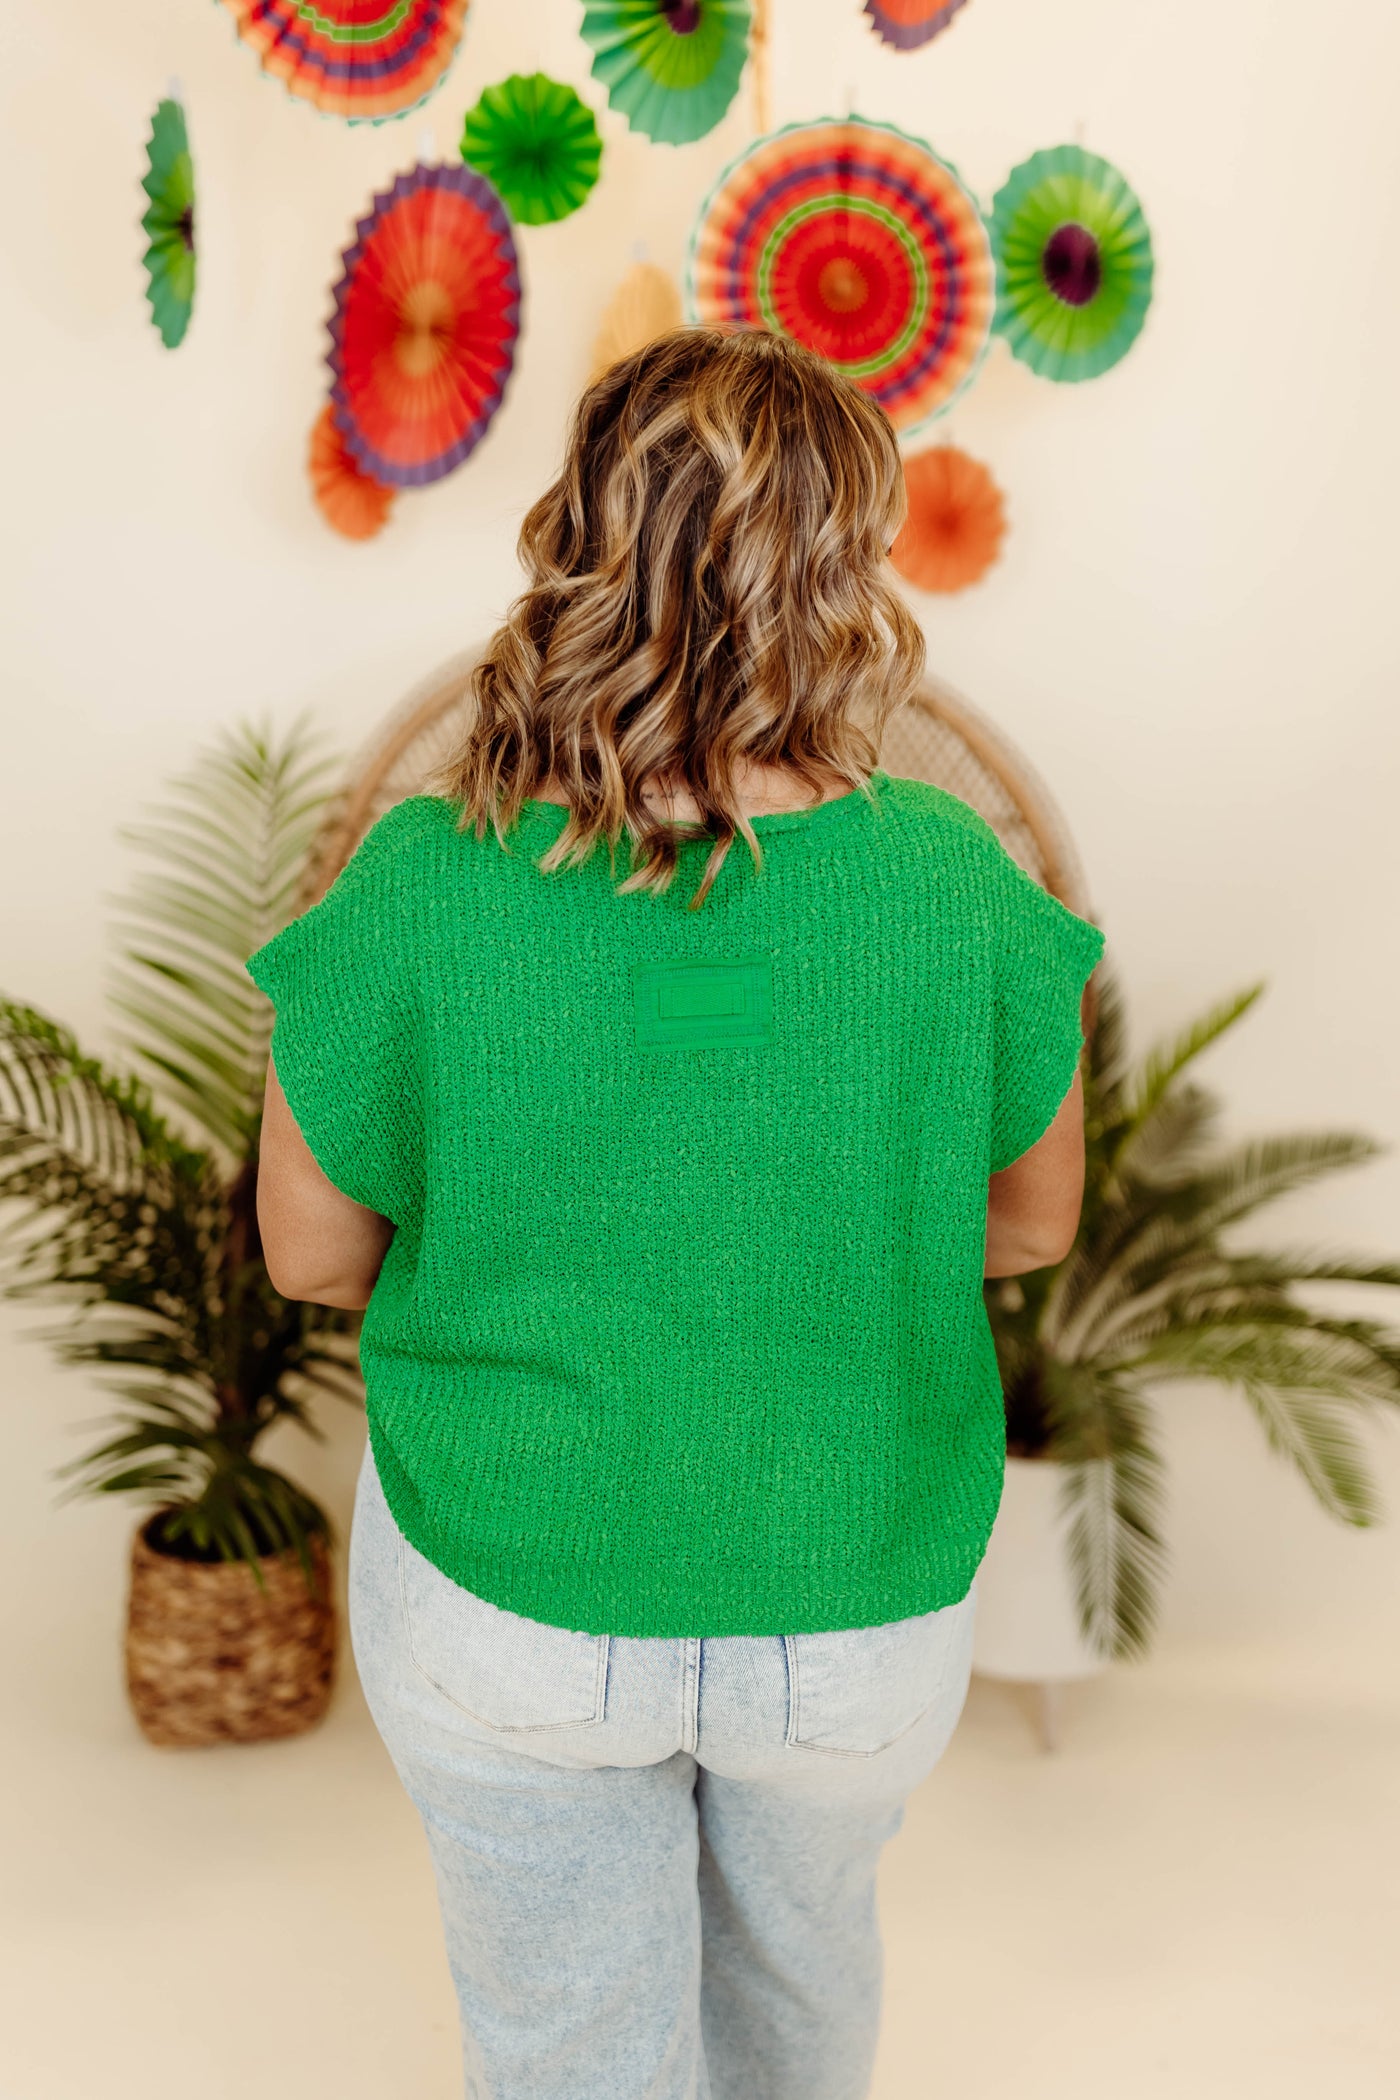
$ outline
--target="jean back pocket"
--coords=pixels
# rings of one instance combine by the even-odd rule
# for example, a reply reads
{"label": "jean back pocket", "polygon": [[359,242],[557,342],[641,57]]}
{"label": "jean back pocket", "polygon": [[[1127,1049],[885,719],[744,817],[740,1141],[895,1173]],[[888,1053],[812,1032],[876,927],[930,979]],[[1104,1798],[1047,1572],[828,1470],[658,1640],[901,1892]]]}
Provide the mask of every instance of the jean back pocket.
{"label": "jean back pocket", "polygon": [[492,1730],[524,1734],[589,1726],[604,1718],[610,1637],[574,1632],[523,1617],[482,1599],[449,1578],[400,1535],[399,1578],[410,1656],[420,1674],[463,1712]]}
{"label": "jean back pocket", "polygon": [[907,1734],[937,1703],[945,1688],[964,1692],[972,1607],[970,1598],[927,1613],[873,1627],[785,1636],[790,1703],[786,1742],[792,1747],[836,1755],[863,1757],[874,1756]]}

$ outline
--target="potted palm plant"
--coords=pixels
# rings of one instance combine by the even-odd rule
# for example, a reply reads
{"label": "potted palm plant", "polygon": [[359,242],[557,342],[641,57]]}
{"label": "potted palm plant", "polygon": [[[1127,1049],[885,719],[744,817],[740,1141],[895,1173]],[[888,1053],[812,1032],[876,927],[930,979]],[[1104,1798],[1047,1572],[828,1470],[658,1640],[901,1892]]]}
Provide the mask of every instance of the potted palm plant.
{"label": "potted palm plant", "polygon": [[1161,1390],[1172,1381],[1210,1379],[1238,1390],[1274,1450],[1297,1467],[1329,1515],[1362,1527],[1379,1514],[1372,1478],[1348,1417],[1400,1403],[1400,1336],[1371,1318],[1335,1317],[1303,1295],[1317,1285],[1400,1287],[1400,1265],[1349,1256],[1238,1248],[1231,1230],[1268,1203],[1325,1175],[1372,1160],[1382,1148],[1364,1135],[1329,1131],[1219,1143],[1219,1101],[1190,1075],[1194,1060],[1247,1013],[1263,986],[1233,996],[1132,1068],[1125,1053],[1122,1001],[1111,976],[1104,977],[1085,1072],[1087,1179],[1076,1243],[1062,1263],[1031,1275],[988,1282],[986,1294],[1005,1395],[1008,1461],[1004,1498],[980,1576],[975,1666],[982,1674],[1052,1684],[1146,1651],[1154,1628],[1165,1565],[1162,1458],[1156,1433]]}
{"label": "potted palm plant", "polygon": [[310,843],[329,800],[325,764],[298,723],[281,744],[250,728],[233,733],[177,782],[152,823],[121,832],[155,860],[125,901],[113,1004],[132,1026],[121,1043],[138,1069],[121,1073],[86,1053],[61,1024],[16,999],[0,998],[0,1283],[6,1297],[63,1303],[63,1321],[34,1331],[67,1363],[95,1367],[120,1404],[99,1443],[57,1471],[71,1495],[120,1494],[153,1508],[133,1536],[126,1643],[127,1689],[147,1739],[169,1745],[290,1735],[318,1721],[330,1697],[337,1647],[326,1512],[258,1450],[273,1424],[290,1421],[319,1436],[308,1409],[315,1394],[358,1395],[354,1313],[281,1299],[263,1267],[255,1207],[256,1159],[272,1012],[242,964],[301,904]]}

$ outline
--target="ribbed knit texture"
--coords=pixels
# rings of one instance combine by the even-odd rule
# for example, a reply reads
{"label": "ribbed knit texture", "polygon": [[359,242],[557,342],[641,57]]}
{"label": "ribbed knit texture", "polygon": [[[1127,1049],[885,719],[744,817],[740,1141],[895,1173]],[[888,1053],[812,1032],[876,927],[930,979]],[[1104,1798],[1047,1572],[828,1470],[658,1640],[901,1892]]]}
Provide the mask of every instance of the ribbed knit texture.
{"label": "ribbed knit texture", "polygon": [[[1000,1497],[1005,1451],[1003,1401],[982,1292],[988,1176],[1023,1154],[1046,1130],[1072,1082],[1081,1046],[1080,995],[1104,938],[1024,875],[980,816],[939,788],[875,773],[871,792],[756,821],[765,867],[737,839],[703,907],[686,909],[709,846],[688,844],[668,893],[616,895],[603,846],[585,866],[543,876],[533,862],[565,824],[563,807],[529,802],[508,850],[457,830],[458,805],[414,796],[378,821],[324,899],[257,952],[246,967],[277,1007],[272,1058],[298,1125],[330,1181],[398,1226],[365,1317],[360,1347],[373,1449],[390,1507],[407,1538],[447,1575],[498,1606],[575,1631],[665,1637],[822,1631],[891,1621],[961,1600],[982,1557]],[[691,1008],[712,979],[677,971],[647,1033],[634,965],[743,958],[771,987],[766,1040],[685,1041]]]}

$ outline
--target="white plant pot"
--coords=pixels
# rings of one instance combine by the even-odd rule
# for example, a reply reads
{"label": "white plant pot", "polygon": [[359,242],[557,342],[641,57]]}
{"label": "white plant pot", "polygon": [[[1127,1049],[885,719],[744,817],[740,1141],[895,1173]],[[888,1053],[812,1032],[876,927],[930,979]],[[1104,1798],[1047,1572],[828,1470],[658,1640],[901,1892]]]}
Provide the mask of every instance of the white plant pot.
{"label": "white plant pot", "polygon": [[1085,1642],[1080,1630],[1068,1551],[1068,1524],[1059,1511],[1064,1471],[1052,1461],[1009,1457],[1000,1507],[983,1561],[977,1570],[973,1670],[983,1676],[1045,1685],[1095,1676],[1106,1667],[1105,1660]]}

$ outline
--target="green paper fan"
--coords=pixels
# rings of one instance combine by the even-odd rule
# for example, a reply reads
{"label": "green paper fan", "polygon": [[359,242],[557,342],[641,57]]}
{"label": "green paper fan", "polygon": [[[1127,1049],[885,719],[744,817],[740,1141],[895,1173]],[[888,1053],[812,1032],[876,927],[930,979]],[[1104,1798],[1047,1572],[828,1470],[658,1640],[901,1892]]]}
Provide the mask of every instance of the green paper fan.
{"label": "green paper fan", "polygon": [[573,89],[538,72],[532,76],[514,75],[487,89],[466,116],[460,145],[461,157],[488,180],[516,220],[530,225],[558,221],[580,208],[597,180],[602,147],[594,115]]}
{"label": "green paper fan", "polygon": [[194,178],[184,111],[180,101],[167,97],[156,104],[148,150],[148,166],[142,185],[150,201],[140,223],[150,239],[143,258],[149,279],[147,293],[155,326],[168,350],[177,346],[184,338],[193,306],[196,272],[194,228]]}
{"label": "green paper fan", "polygon": [[607,89],[610,106],[624,114],[631,128],[662,144],[683,144],[704,136],[721,120],[735,96],[748,51],[750,0],[584,0],[583,36],[595,53],[591,72]]}
{"label": "green paper fan", "polygon": [[1041,376],[1061,382],[1077,382],[1098,376],[1122,359],[1141,330],[1151,300],[1154,268],[1151,236],[1136,195],[1113,165],[1079,147],[1067,145],[1037,152],[1013,171],[994,199],[989,225],[999,281],[994,329],[1006,338],[1014,354]]}

